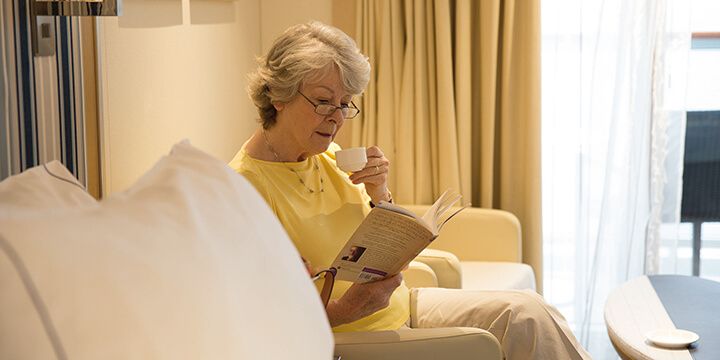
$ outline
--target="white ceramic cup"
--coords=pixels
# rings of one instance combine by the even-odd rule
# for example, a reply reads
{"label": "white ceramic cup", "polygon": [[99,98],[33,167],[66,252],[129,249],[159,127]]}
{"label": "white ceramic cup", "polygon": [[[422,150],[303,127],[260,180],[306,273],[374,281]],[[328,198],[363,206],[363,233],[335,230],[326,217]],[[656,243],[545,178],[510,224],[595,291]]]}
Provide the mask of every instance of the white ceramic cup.
{"label": "white ceramic cup", "polygon": [[335,153],[336,159],[337,164],[340,169],[347,172],[356,172],[363,169],[367,163],[367,156],[365,147],[356,147],[354,148],[350,148],[338,151]]}

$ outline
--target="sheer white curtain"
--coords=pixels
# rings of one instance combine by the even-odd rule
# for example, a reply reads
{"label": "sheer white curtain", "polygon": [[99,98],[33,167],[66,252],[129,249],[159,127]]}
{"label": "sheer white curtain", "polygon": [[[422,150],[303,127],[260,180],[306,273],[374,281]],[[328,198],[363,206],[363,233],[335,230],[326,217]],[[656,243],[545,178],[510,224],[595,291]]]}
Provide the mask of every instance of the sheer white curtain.
{"label": "sheer white curtain", "polygon": [[612,289],[635,276],[657,272],[661,221],[677,221],[681,186],[684,113],[676,89],[684,89],[683,76],[669,76],[682,63],[682,54],[689,50],[689,34],[678,30],[683,14],[670,9],[683,6],[681,0],[544,0],[542,4],[542,125],[544,278],[546,298],[565,314],[580,339],[596,359],[617,358],[607,338],[602,314],[605,300]]}

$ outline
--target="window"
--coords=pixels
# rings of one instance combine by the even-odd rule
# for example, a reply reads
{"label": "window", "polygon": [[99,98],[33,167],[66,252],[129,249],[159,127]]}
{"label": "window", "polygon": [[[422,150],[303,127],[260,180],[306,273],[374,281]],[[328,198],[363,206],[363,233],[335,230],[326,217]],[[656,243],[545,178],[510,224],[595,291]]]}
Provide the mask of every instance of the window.
{"label": "window", "polygon": [[[687,169],[686,196],[699,189],[701,201],[713,191],[720,190],[720,185],[709,179],[710,185],[694,185],[690,178],[701,180],[684,161],[696,160],[690,147],[684,155],[685,146],[704,148],[698,139],[684,140],[698,132],[697,125],[715,121],[720,110],[720,14],[720,0],[627,1],[619,0],[544,0],[541,5],[542,27],[542,112],[543,281],[545,298],[562,312],[584,346],[596,359],[617,359],[616,354],[609,342],[603,319],[604,301],[612,290],[626,281],[647,272],[692,274],[694,224],[681,216],[683,168]],[[720,221],[705,217],[696,233],[703,238],[697,251],[700,276],[720,278]],[[700,128],[699,134],[713,139],[707,143],[720,143],[720,137]],[[687,198],[686,205],[696,208]],[[708,151],[700,151],[702,160]]]}
{"label": "window", "polygon": [[[681,224],[677,227],[668,223],[662,228],[663,247],[660,252],[661,260],[661,272],[696,275],[720,281],[720,20],[720,2],[713,0],[693,0],[690,4],[690,25],[692,33],[692,43],[688,61],[687,91],[685,100],[687,112],[684,159],[683,188],[681,214]],[[675,248],[674,239],[678,240]]]}

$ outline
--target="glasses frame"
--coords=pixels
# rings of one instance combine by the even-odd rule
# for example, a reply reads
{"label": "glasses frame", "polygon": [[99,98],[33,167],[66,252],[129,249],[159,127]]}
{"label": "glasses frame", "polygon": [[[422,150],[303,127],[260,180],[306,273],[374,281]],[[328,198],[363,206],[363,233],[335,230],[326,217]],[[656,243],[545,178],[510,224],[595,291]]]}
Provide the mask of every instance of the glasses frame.
{"label": "glasses frame", "polygon": [[[314,102],[304,94],[299,91],[297,92],[304,98],[312,105],[314,106],[314,113],[325,116],[329,116],[339,109],[344,119],[352,119],[356,117],[360,114],[360,109],[355,105],[353,101],[349,101],[352,107],[348,106],[342,107],[344,106],[336,106],[332,104],[327,104],[319,103],[317,104]],[[333,110],[327,113],[323,113],[318,111],[319,106],[332,107]],[[346,115],[348,114],[347,111],[351,111],[349,110],[353,109],[357,111],[354,115],[350,116]],[[343,113],[343,109],[345,109],[346,113]]]}

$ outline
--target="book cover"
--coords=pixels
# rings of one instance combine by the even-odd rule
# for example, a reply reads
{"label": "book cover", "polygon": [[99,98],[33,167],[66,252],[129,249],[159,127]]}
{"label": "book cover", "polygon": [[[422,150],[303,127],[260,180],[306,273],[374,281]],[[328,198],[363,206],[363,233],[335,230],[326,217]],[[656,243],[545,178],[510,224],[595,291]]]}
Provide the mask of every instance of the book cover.
{"label": "book cover", "polygon": [[332,263],[331,268],[336,270],[335,279],[360,283],[378,280],[399,272],[436,238],[445,223],[467,206],[453,209],[453,205],[460,201],[461,196],[449,190],[440,196],[424,215],[420,217],[406,209],[394,204],[382,202],[375,207],[358,227]]}

